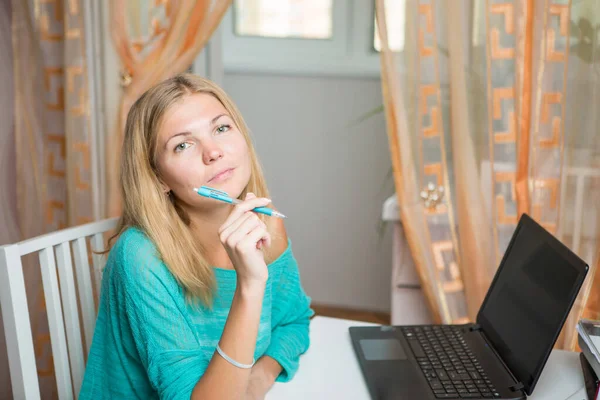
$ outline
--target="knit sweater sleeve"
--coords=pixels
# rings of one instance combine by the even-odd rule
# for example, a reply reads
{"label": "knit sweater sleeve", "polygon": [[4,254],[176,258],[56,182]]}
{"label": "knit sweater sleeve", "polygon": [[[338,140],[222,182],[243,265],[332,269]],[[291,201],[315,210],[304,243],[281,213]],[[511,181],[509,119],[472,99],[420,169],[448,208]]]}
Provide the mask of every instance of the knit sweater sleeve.
{"label": "knit sweater sleeve", "polygon": [[305,293],[302,287],[297,262],[291,250],[291,244],[278,262],[281,269],[279,276],[274,282],[275,298],[273,305],[273,313],[271,341],[264,355],[274,358],[284,369],[277,378],[277,382],[285,382],[291,380],[297,371],[299,364],[300,355],[307,351],[310,343],[309,336],[309,328],[310,318],[314,313],[310,308],[310,299]]}

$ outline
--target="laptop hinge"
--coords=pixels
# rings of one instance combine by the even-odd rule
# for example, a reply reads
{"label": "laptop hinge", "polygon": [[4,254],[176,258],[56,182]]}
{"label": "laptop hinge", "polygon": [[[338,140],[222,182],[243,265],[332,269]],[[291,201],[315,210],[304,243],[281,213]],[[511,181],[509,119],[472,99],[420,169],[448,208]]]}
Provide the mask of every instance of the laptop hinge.
{"label": "laptop hinge", "polygon": [[511,391],[515,392],[520,391],[524,389],[524,387],[523,383],[519,382],[517,382],[517,383],[509,388]]}
{"label": "laptop hinge", "polygon": [[515,391],[524,390],[524,384],[518,381],[510,369],[505,363],[504,361],[499,355],[496,350],[490,342],[485,333],[479,324],[475,324],[474,327],[478,327],[481,332],[482,337],[489,346],[496,358],[501,364],[505,370],[516,384],[510,386],[509,388],[511,391]]}
{"label": "laptop hinge", "polygon": [[475,324],[471,326],[470,325],[469,329],[471,332],[476,331],[481,331],[481,326],[479,324]]}

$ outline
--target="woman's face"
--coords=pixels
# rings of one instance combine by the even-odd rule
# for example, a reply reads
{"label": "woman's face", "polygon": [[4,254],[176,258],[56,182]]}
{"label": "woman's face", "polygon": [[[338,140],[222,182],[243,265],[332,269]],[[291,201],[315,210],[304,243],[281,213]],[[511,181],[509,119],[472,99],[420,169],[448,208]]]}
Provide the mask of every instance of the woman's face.
{"label": "woman's face", "polygon": [[203,185],[224,191],[235,198],[240,195],[249,182],[251,171],[251,163],[248,145],[244,137],[223,105],[211,94],[197,93],[185,96],[165,113],[158,134],[157,153],[156,160],[160,178],[166,191],[172,191],[178,199],[189,206],[205,207],[211,205],[217,206],[216,201],[204,198],[192,190]]}

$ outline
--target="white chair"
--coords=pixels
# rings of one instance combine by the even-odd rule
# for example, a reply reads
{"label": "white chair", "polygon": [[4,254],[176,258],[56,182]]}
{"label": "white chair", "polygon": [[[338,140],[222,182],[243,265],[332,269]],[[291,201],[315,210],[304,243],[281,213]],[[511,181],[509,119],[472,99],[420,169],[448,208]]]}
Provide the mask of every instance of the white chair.
{"label": "white chair", "polygon": [[[40,391],[36,366],[21,256],[38,252],[49,327],[51,344],[59,399],[76,399],[81,386],[85,368],[83,347],[78,307],[78,298],[82,314],[86,353],[90,349],[95,323],[96,315],[88,257],[86,238],[90,237],[92,251],[104,249],[103,232],[115,230],[117,219],[113,218],[46,234],[14,244],[0,246],[0,298],[7,348],[13,395],[15,399],[40,399]],[[101,272],[105,262],[105,256],[92,253],[92,257],[97,293],[101,279]],[[78,295],[75,290],[74,269],[77,281]],[[71,244],[73,249],[74,270],[72,261]]]}

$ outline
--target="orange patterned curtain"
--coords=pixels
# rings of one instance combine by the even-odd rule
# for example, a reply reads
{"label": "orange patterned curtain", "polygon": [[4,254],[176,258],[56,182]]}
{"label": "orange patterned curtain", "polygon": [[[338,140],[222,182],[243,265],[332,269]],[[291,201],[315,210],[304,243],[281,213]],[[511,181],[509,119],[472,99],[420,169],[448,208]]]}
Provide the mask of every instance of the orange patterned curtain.
{"label": "orange patterned curtain", "polygon": [[[563,330],[558,346],[573,349],[576,339],[574,327],[581,315],[600,319],[599,283],[595,273],[599,261],[600,211],[600,138],[596,113],[588,111],[600,106],[600,90],[596,33],[599,28],[600,12],[594,0],[583,0],[572,4],[570,0],[495,0],[443,2],[431,0],[406,1],[406,28],[386,18],[384,0],[378,0],[376,9],[383,50],[381,54],[383,93],[396,188],[406,235],[434,320],[445,323],[458,323],[474,319],[521,214],[526,211],[590,264],[591,271]],[[389,50],[387,32],[394,29],[406,29],[407,44],[401,54]]]}
{"label": "orange patterned curtain", "polygon": [[[80,0],[36,0],[30,1],[12,0],[13,66],[15,85],[15,144],[17,211],[17,224],[22,239],[100,218],[102,213],[97,202],[99,194],[97,180],[101,172],[93,169],[92,158],[98,153],[96,137],[90,119],[90,89],[87,53],[91,44],[85,34],[84,2]],[[187,69],[214,31],[231,1],[189,0],[112,0],[113,38],[123,65],[123,92],[117,134],[109,138],[107,179],[110,198],[109,208],[112,214],[118,213],[120,203],[116,189],[116,165],[124,118],[133,102],[154,83]],[[44,398],[56,398],[54,371],[39,265],[35,259],[24,259],[24,268],[37,361],[39,380]],[[8,381],[8,370],[1,368],[2,381]],[[11,394],[0,392],[0,398]]]}
{"label": "orange patterned curtain", "polygon": [[[135,0],[131,1],[119,0],[111,0],[111,19],[113,39],[122,65],[122,82],[123,90],[115,131],[108,141],[107,149],[108,215],[117,216],[121,210],[121,201],[118,189],[118,162],[125,120],[130,108],[137,98],[153,85],[169,77],[187,70],[214,32],[230,4],[231,0],[214,1],[208,0]],[[141,13],[144,6],[149,7],[148,13]]]}
{"label": "orange patterned curtain", "polygon": [[[12,0],[12,21],[15,94],[15,133],[17,217],[21,240],[47,232],[96,220],[95,190],[91,162],[95,141],[90,125],[88,68],[86,58],[86,42],[82,1],[44,0],[25,1]],[[24,259],[24,268],[41,391],[46,399],[56,397],[54,372],[41,278],[38,266],[34,259]],[[3,375],[9,371],[0,371]]]}
{"label": "orange patterned curtain", "polygon": [[[80,0],[36,0],[30,1],[12,0],[12,20],[15,92],[15,142],[17,210],[18,228],[22,239],[100,218],[97,178],[101,172],[93,170],[92,159],[98,152],[90,118],[90,87],[86,54],[90,44],[85,35],[84,2]],[[123,67],[123,89],[117,134],[109,138],[107,179],[110,199],[109,212],[117,214],[120,206],[116,185],[116,160],[122,136],[123,121],[132,103],[148,88],[159,81],[187,69],[213,33],[231,1],[189,0],[111,0],[112,33]],[[36,260],[24,259],[24,268],[41,391],[44,398],[56,398],[56,387],[40,271]],[[1,369],[3,380],[9,381],[8,370]],[[11,394],[0,392],[0,398]]]}

